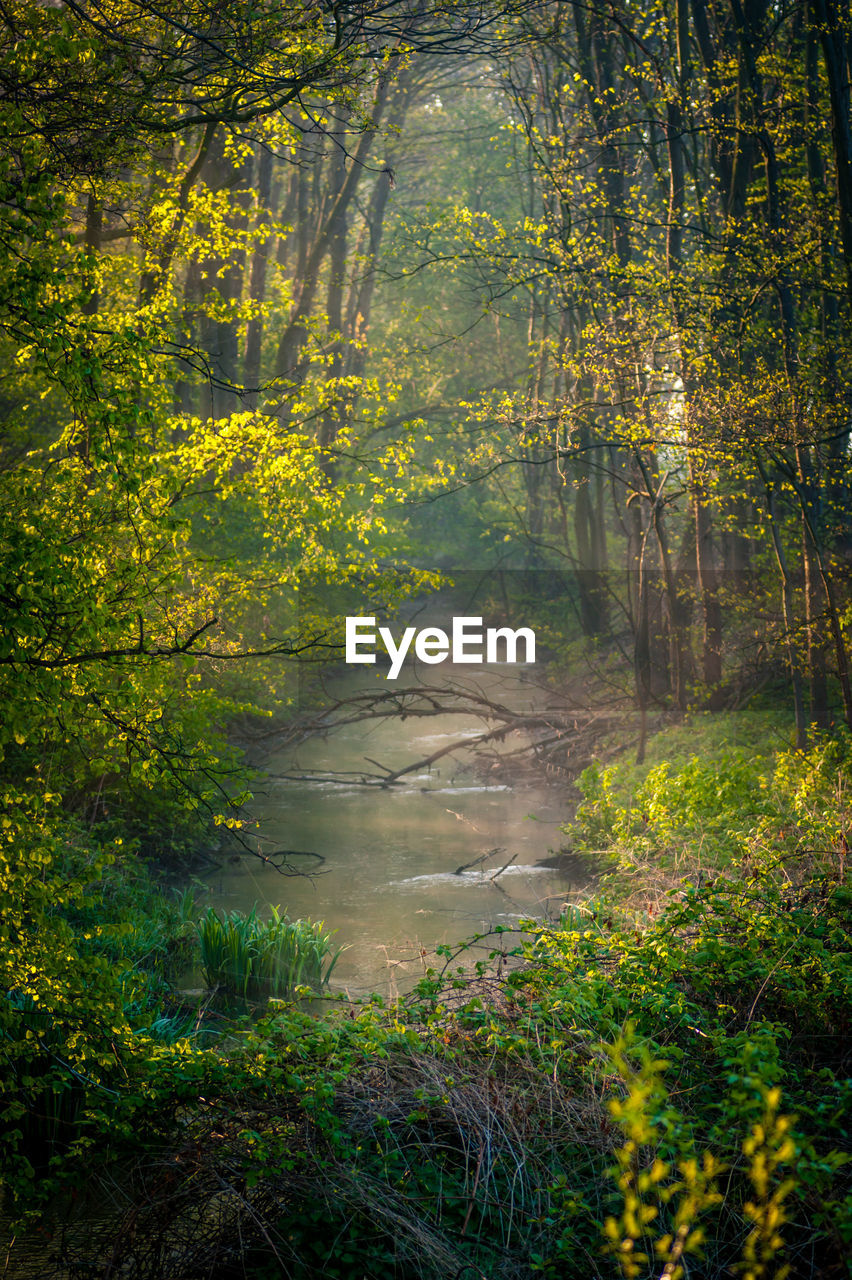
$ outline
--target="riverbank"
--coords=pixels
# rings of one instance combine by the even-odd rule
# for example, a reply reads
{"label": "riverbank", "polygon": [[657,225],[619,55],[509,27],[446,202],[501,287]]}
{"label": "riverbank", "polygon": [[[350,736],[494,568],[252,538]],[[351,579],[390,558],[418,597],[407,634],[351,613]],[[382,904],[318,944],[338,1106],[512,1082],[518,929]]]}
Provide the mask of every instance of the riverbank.
{"label": "riverbank", "polygon": [[[205,903],[227,911],[282,905],[294,916],[322,920],[345,948],[334,981],[355,996],[377,991],[387,998],[409,990],[434,960],[436,947],[499,926],[513,926],[524,917],[557,918],[562,901],[583,893],[590,880],[583,862],[567,871],[545,865],[562,840],[561,828],[572,812],[575,794],[562,782],[524,770],[510,781],[496,775],[495,760],[514,759],[524,749],[531,752],[530,734],[508,729],[502,741],[490,743],[486,761],[474,750],[479,738],[492,728],[487,701],[522,714],[547,692],[504,670],[486,669],[472,682],[458,677],[406,710],[380,707],[373,717],[363,703],[365,680],[346,672],[328,681],[327,703],[340,708],[340,723],[268,754],[246,817],[253,835],[248,852],[202,878]],[[364,772],[380,775],[380,767],[405,769],[415,766],[387,786],[361,780]],[[252,851],[269,856],[283,852],[288,869],[305,875],[281,875],[277,861],[263,863]],[[413,680],[407,691],[412,704],[424,687]]]}
{"label": "riverbank", "polygon": [[[735,724],[713,717],[658,740],[641,777],[626,760],[615,772],[586,775],[586,799],[565,841],[609,859],[610,876],[589,900],[554,923],[528,922],[525,939],[510,928],[493,938],[488,959],[468,947],[448,948],[412,993],[400,1002],[277,1002],[248,1022],[214,1023],[185,1008],[142,1021],[127,1008],[112,1028],[89,1024],[91,1087],[78,1080],[74,1123],[51,1131],[51,1161],[30,1185],[17,1183],[22,1208],[41,1186],[72,1187],[85,1160],[90,1197],[106,1197],[121,1168],[121,1194],[107,1218],[79,1218],[68,1199],[65,1218],[43,1216],[55,1276],[86,1264],[92,1274],[130,1274],[143,1280],[270,1275],[422,1278],[464,1272],[484,1277],[678,1274],[776,1275],[783,1261],[798,1276],[842,1276],[849,1253],[849,1030],[852,900],[846,864],[852,767],[848,743],[839,734],[802,753],[771,739],[765,722],[751,714]],[[38,1113],[24,1136],[32,1159],[38,1144]],[[717,754],[685,752],[713,738]]]}

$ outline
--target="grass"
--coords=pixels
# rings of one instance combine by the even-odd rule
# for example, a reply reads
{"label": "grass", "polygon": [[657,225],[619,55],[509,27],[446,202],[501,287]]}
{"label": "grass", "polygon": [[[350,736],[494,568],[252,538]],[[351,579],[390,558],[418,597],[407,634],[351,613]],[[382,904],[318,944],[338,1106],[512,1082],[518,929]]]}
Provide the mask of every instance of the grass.
{"label": "grass", "polygon": [[796,739],[792,718],[783,708],[754,706],[743,710],[724,712],[694,712],[678,723],[667,726],[648,736],[644,763],[637,765],[632,751],[625,751],[609,767],[614,789],[623,800],[642,787],[651,772],[664,763],[675,773],[695,757],[709,761],[731,754],[749,759],[759,770],[771,771],[777,753],[791,749]]}
{"label": "grass", "polygon": [[646,762],[638,767],[626,756],[604,767],[593,763],[577,782],[583,797],[572,823],[563,829],[572,850],[593,854],[611,864],[624,897],[631,897],[624,875],[649,888],[657,878],[669,889],[684,875],[699,879],[747,859],[752,850],[807,848],[816,852],[835,848],[849,819],[848,743],[842,730],[816,736],[808,754],[792,747],[787,719],[774,712],[750,709],[738,712],[697,716],[687,723],[664,729],[649,740]]}
{"label": "grass", "polygon": [[272,908],[272,918],[267,922],[258,919],[256,904],[249,913],[235,912],[221,914],[211,906],[196,924],[203,968],[209,986],[243,998],[267,995],[291,999],[303,986],[319,993],[327,985],[342,949],[333,947],[331,933],[324,930],[324,924],[303,919],[292,921],[277,908]]}

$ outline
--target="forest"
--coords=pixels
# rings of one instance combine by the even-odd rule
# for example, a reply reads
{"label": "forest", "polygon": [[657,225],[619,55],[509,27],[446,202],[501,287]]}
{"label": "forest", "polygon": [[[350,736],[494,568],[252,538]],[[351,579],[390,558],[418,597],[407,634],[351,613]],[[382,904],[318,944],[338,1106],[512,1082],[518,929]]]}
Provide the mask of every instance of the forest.
{"label": "forest", "polygon": [[[0,1250],[4,1278],[207,1280],[506,1280],[845,1277],[852,1257],[852,889],[847,862],[852,842],[852,14],[843,0],[386,0],[4,0],[0,7]],[[251,814],[271,748],[353,724],[466,713],[482,724],[470,767],[511,786],[547,785],[570,805],[552,853],[594,869],[589,889],[544,915],[441,946],[402,996],[351,997],[333,978],[341,947],[321,921],[287,915],[292,884],[317,868],[262,834]],[[347,615],[396,622],[449,599],[458,612],[535,629],[537,701],[532,710],[434,674],[331,699],[345,657]],[[280,900],[229,914],[198,892],[205,866],[257,859],[280,878]],[[378,797],[449,750],[418,760],[366,761],[357,784]]]}

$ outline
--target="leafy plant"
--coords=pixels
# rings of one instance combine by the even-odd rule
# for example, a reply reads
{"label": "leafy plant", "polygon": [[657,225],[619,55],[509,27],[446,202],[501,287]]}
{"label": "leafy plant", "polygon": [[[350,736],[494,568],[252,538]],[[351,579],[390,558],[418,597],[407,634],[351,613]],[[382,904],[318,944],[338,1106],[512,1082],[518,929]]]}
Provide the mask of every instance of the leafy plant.
{"label": "leafy plant", "polygon": [[323,923],[302,919],[291,921],[275,907],[268,922],[259,921],[256,906],[247,914],[236,911],[221,914],[211,906],[197,925],[203,967],[208,984],[244,998],[264,993],[280,997],[292,997],[301,986],[319,991],[327,985],[340,953],[332,944],[332,934],[324,931]]}

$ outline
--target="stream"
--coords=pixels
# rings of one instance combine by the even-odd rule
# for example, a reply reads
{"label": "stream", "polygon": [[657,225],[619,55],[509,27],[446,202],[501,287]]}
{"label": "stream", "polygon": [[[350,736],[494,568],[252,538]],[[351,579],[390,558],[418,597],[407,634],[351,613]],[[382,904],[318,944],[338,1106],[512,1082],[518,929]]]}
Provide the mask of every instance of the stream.
{"label": "stream", "polygon": [[[435,946],[455,943],[498,926],[515,926],[522,918],[558,918],[562,901],[584,887],[582,874],[537,865],[564,842],[560,827],[570,816],[570,806],[561,789],[550,785],[490,783],[472,766],[469,752],[458,751],[386,788],[322,780],[322,774],[375,769],[370,759],[396,769],[420,760],[453,741],[473,738],[488,728],[488,722],[471,713],[377,720],[346,725],[268,758],[252,809],[266,848],[316,853],[324,860],[291,859],[312,871],[309,875],[285,875],[248,854],[229,861],[206,878],[210,890],[205,902],[227,910],[280,906],[291,916],[323,920],[343,950],[330,984],[355,996],[374,991],[389,997],[410,988],[434,960]],[[522,669],[478,669],[475,689],[527,707],[540,691],[525,681]],[[346,672],[333,683],[335,696],[364,690],[364,678]],[[514,731],[497,750],[516,751],[525,740]],[[279,776],[305,773],[321,780],[293,781]],[[499,943],[494,936],[482,944],[485,953]],[[459,868],[482,858],[480,863],[457,874]],[[470,675],[455,673],[473,687]]]}

